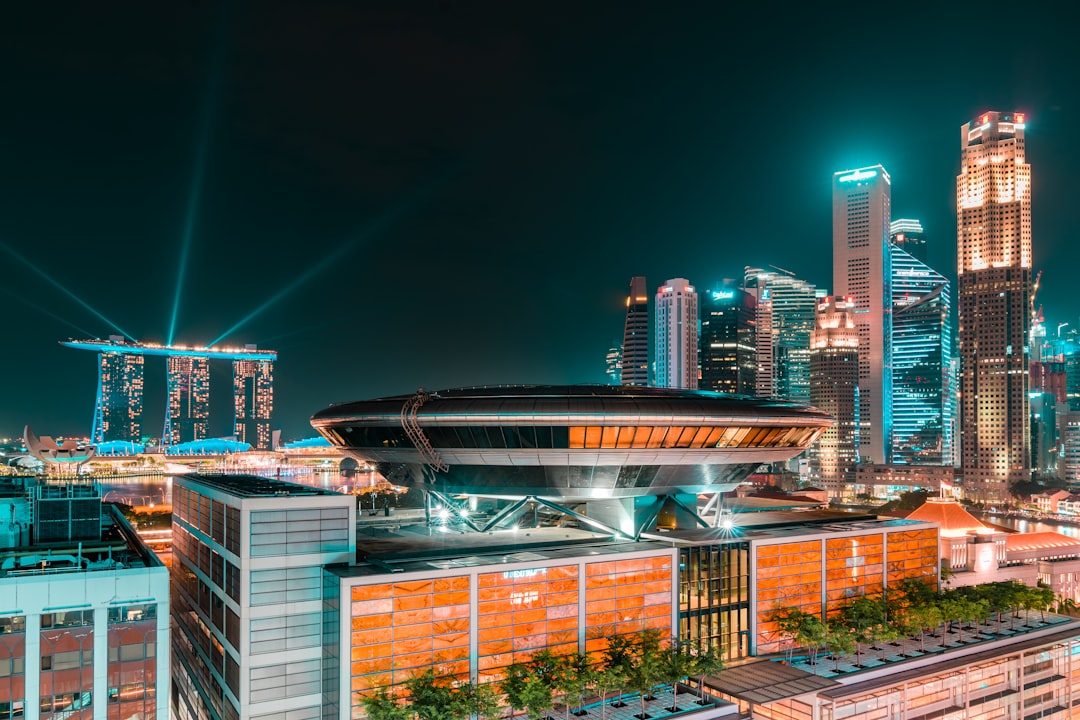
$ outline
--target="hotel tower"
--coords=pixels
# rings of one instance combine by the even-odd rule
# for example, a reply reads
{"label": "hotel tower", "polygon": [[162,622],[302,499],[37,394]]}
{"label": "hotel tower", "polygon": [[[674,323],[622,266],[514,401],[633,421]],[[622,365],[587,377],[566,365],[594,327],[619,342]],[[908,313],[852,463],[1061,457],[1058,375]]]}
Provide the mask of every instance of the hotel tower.
{"label": "hotel tower", "polygon": [[961,464],[966,496],[977,501],[994,504],[1008,498],[1010,484],[1029,477],[1029,367],[1028,332],[1030,323],[1031,273],[1031,171],[1025,157],[1023,114],[987,112],[961,127],[961,166],[957,184],[960,383],[961,397]]}

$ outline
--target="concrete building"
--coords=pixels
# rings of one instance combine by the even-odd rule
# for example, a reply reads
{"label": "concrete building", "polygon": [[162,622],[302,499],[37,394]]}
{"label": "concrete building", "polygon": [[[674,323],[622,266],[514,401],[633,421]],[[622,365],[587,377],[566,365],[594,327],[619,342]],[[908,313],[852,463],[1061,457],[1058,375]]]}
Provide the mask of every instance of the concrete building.
{"label": "concrete building", "polygon": [[251,476],[232,476],[180,476],[173,487],[173,575],[175,628],[172,663],[175,692],[171,710],[174,718],[255,718],[283,713],[296,720],[323,717],[324,639],[323,565],[356,560],[356,500],[352,496]]}
{"label": "concrete building", "polygon": [[956,182],[958,229],[959,342],[961,373],[961,401],[962,473],[965,497],[986,504],[1006,502],[1011,484],[1030,477],[1029,338],[1032,284],[1031,169],[1025,158],[1025,117],[1019,113],[986,112],[960,128],[961,166]]}
{"label": "concrete building", "polygon": [[835,295],[854,298],[856,327],[859,331],[860,457],[878,463],[891,461],[892,411],[892,284],[890,247],[891,183],[889,176],[881,165],[834,173],[833,180],[833,290]]}
{"label": "concrete building", "polygon": [[827,490],[830,499],[837,500],[853,496],[855,466],[859,463],[860,410],[858,381],[859,337],[854,318],[854,305],[847,298],[825,297],[818,302],[816,327],[810,338],[810,364],[811,376],[810,403],[833,416],[834,422],[810,448],[811,480]]}
{"label": "concrete building", "polygon": [[168,717],[169,685],[170,608],[168,571],[113,506],[102,506],[99,490],[93,483],[75,480],[46,484],[27,478],[0,479],[0,515],[6,519],[0,534],[0,719],[48,720],[126,718],[164,718]]}
{"label": "concrete building", "polygon": [[697,291],[686,279],[676,278],[667,281],[659,287],[655,297],[655,387],[698,389],[698,335],[699,327]]}

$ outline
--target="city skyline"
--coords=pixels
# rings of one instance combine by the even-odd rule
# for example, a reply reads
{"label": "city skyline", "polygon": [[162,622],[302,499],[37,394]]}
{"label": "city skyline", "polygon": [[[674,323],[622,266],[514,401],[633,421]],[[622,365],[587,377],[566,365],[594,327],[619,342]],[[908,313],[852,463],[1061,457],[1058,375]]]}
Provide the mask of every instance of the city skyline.
{"label": "city skyline", "polygon": [[[743,267],[779,266],[832,293],[830,180],[837,169],[883,165],[893,179],[892,216],[923,221],[930,265],[956,284],[956,128],[985,110],[1024,111],[1031,138],[1033,270],[1046,270],[1038,298],[1050,323],[1080,324],[1077,304],[1070,299],[1069,177],[1079,158],[1067,132],[1078,92],[1064,28],[1032,14],[1012,13],[1017,38],[995,55],[995,72],[970,71],[983,45],[977,25],[961,9],[840,19],[811,34],[802,29],[818,12],[806,7],[779,21],[760,9],[604,7],[577,8],[572,24],[555,13],[492,5],[435,4],[378,10],[321,4],[148,7],[133,3],[109,8],[70,8],[60,20],[38,7],[5,8],[0,52],[12,74],[0,136],[9,139],[0,178],[0,257],[6,270],[3,300],[17,343],[0,358],[0,434],[17,434],[26,423],[52,436],[89,434],[95,388],[91,358],[57,346],[65,337],[107,337],[119,328],[144,342],[212,343],[217,339],[277,348],[275,414],[284,439],[312,436],[307,418],[325,404],[432,387],[506,383],[604,381],[604,355],[624,324],[627,277],[685,278],[701,289],[741,275]],[[924,49],[917,57],[855,51],[870,29],[884,47],[903,47],[914,36]],[[162,417],[166,383],[164,373],[146,374],[147,417]]]}

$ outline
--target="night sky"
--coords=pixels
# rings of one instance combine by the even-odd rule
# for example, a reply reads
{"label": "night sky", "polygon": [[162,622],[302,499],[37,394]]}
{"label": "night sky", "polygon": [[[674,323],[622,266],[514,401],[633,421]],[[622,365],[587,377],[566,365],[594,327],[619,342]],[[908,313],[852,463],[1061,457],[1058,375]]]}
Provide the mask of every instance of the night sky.
{"label": "night sky", "polygon": [[[630,276],[645,275],[652,292],[667,278],[686,277],[701,289],[741,275],[745,265],[777,265],[831,289],[831,177],[835,171],[882,163],[892,177],[893,216],[921,218],[930,241],[930,265],[955,278],[955,189],[961,125],[985,110],[1025,111],[1033,186],[1035,270],[1045,270],[1039,297],[1052,333],[1061,321],[1080,327],[1075,212],[1080,145],[1069,132],[1080,113],[1074,27],[1042,4],[844,4],[408,2],[179,2],[7,3],[0,12],[0,293],[6,340],[0,354],[0,436],[17,435],[28,422],[39,435],[88,435],[96,386],[95,355],[58,346],[58,340],[126,333],[143,342],[234,343],[277,349],[275,418],[285,440],[313,436],[307,418],[332,402],[467,385],[603,382],[606,349],[620,334]],[[164,360],[148,358],[144,433],[159,435],[164,409]],[[215,370],[215,436],[231,433],[227,365]]]}

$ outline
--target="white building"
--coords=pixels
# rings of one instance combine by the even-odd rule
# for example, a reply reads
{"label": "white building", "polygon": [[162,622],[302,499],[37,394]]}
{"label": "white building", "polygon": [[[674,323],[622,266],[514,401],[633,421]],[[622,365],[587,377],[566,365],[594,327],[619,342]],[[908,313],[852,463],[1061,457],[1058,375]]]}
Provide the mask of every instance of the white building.
{"label": "white building", "polygon": [[0,510],[20,531],[0,536],[0,718],[47,719],[168,718],[169,688],[169,574],[161,562],[148,550],[115,507],[101,505],[100,493],[92,483],[43,484],[19,478],[15,484],[0,482]]}
{"label": "white building", "polygon": [[656,322],[655,355],[655,387],[698,389],[698,297],[695,289],[686,279],[676,278],[666,281],[657,291],[655,303]]}
{"label": "white building", "polygon": [[173,674],[176,688],[173,718],[204,718],[208,707],[214,717],[243,719],[261,716],[286,717],[295,720],[323,717],[323,565],[356,560],[356,497],[253,476],[181,476],[173,482],[173,564],[176,634],[173,652]]}
{"label": "white building", "polygon": [[881,165],[875,166],[834,173],[833,180],[833,290],[835,295],[854,298],[856,324],[859,334],[860,458],[877,463],[891,462],[890,439],[892,430],[891,305],[891,274],[889,249],[891,202],[890,177]]}

